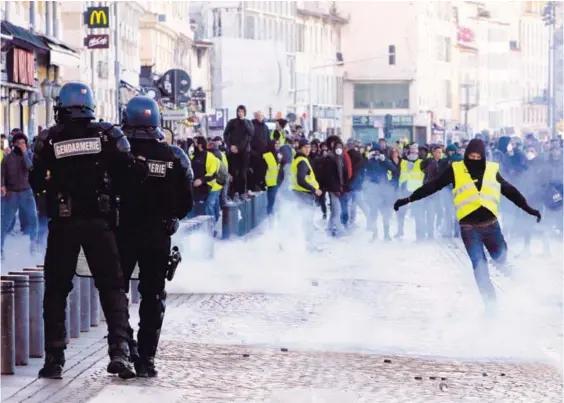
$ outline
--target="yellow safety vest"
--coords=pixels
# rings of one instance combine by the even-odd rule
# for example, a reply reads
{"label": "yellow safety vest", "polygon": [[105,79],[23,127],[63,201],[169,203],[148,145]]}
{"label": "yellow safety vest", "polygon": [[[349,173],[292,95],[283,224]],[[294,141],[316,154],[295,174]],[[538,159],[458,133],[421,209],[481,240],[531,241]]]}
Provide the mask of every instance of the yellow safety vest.
{"label": "yellow safety vest", "polygon": [[479,192],[463,161],[452,162],[452,167],[454,175],[455,186],[452,191],[457,218],[459,221],[481,207],[485,207],[498,218],[498,208],[501,197],[501,186],[497,180],[497,174],[499,170],[499,164],[490,162],[486,162],[486,167],[482,181],[482,186]]}
{"label": "yellow safety vest", "polygon": [[[284,131],[278,131],[279,135],[280,134],[279,140],[280,146],[285,145],[286,143],[286,141]],[[277,132],[276,130],[275,130],[271,132],[270,137],[271,140],[274,141],[274,133]]]}
{"label": "yellow safety vest", "polygon": [[388,181],[392,181],[393,177],[393,174],[391,170],[388,170],[387,173],[387,177]]}
{"label": "yellow safety vest", "polygon": [[293,147],[292,149],[292,156],[293,158],[296,154],[296,151]]}
{"label": "yellow safety vest", "polygon": [[[207,152],[206,159],[205,176],[212,176],[216,174],[220,167],[220,161],[212,152]],[[215,191],[220,191],[223,187],[222,185],[218,184],[216,180],[211,180],[213,181],[207,182],[208,186],[210,186],[210,190]],[[190,157],[191,160],[195,159],[193,153]]]}
{"label": "yellow safety vest", "polygon": [[319,190],[319,185],[316,179],[314,172],[308,159],[302,156],[300,156],[293,160],[290,171],[291,181],[291,189],[302,192],[310,192],[310,190],[304,188],[299,185],[297,180],[298,168],[299,163],[303,161],[306,163],[309,169],[309,172],[305,179],[307,183],[311,185],[315,190]]}
{"label": "yellow safety vest", "polygon": [[267,171],[265,177],[266,187],[273,187],[277,185],[279,170],[280,165],[274,156],[272,152],[268,152],[262,155],[267,165]]}
{"label": "yellow safety vest", "polygon": [[408,191],[412,192],[423,185],[424,173],[421,168],[421,159],[411,162],[404,160],[401,161],[400,170],[399,185],[401,186],[405,183],[407,183],[406,187]]}

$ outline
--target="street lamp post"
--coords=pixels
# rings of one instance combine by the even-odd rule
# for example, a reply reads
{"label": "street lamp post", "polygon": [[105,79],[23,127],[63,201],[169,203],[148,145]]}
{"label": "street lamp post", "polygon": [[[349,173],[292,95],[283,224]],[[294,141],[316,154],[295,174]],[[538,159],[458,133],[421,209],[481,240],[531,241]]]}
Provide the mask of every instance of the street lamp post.
{"label": "street lamp post", "polygon": [[[58,80],[58,79],[52,82],[47,78],[40,84],[42,95],[45,100],[57,100],[61,89],[61,85]],[[48,127],[50,120],[50,111],[46,104],[45,112],[46,114],[46,126]]]}

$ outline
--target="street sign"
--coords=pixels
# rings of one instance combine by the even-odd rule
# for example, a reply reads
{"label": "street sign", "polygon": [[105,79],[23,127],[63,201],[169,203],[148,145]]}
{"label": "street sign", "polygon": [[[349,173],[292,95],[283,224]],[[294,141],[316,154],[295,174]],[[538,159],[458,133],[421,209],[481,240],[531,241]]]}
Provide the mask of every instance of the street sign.
{"label": "street sign", "polygon": [[184,120],[188,118],[188,113],[186,110],[180,109],[182,110],[164,110],[161,112],[162,116],[162,119],[166,121],[180,121]]}
{"label": "street sign", "polygon": [[101,35],[96,34],[92,34],[87,36],[84,40],[84,46],[88,49],[108,49],[109,47],[109,35],[105,34]]}
{"label": "street sign", "polygon": [[85,20],[85,24],[87,24],[88,28],[109,28],[109,7],[89,7],[84,15]]}

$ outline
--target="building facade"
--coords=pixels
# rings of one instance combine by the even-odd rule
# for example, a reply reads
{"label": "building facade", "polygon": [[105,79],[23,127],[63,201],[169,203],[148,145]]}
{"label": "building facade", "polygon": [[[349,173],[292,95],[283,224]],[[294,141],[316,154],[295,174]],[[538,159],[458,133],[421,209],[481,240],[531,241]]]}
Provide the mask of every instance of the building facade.
{"label": "building facade", "polygon": [[40,128],[52,124],[52,100],[51,83],[55,82],[59,83],[66,72],[79,69],[80,59],[76,50],[62,39],[60,2],[39,1],[31,2],[5,1],[0,4],[2,24],[2,62],[0,119],[3,124],[3,133],[8,133],[15,128],[21,129],[30,137],[35,136]]}
{"label": "building facade", "polygon": [[[367,141],[373,141],[382,136],[385,115],[391,114],[394,124],[391,141],[403,138],[413,141],[426,142],[431,138],[431,128],[458,120],[459,109],[455,103],[455,99],[458,77],[453,51],[457,32],[453,22],[451,2],[342,2],[343,12],[350,15],[349,23],[343,29],[343,52],[351,62],[344,65],[345,82],[344,87],[344,112],[343,129],[346,137],[354,136]],[[371,46],[366,46],[366,38],[370,38]]]}
{"label": "building facade", "polygon": [[522,3],[522,13],[520,21],[520,45],[522,57],[522,69],[521,76],[523,88],[522,117],[523,130],[528,132],[548,130],[548,110],[547,106],[549,96],[548,92],[549,68],[549,30],[542,18],[542,13],[546,2],[538,1],[527,1]]}
{"label": "building facade", "polygon": [[[63,77],[68,81],[81,81],[90,85],[94,92],[97,105],[96,117],[106,121],[117,122],[121,119],[118,109],[118,99],[125,103],[134,92],[122,89],[116,78],[116,68],[120,70],[120,77],[126,84],[125,88],[135,88],[139,86],[140,56],[140,44],[142,39],[140,31],[142,17],[145,11],[142,2],[94,2],[81,1],[77,2],[61,2],[63,29],[63,35],[74,46],[79,49],[83,67]],[[108,28],[89,28],[85,22],[84,15],[90,7],[108,7],[108,13],[106,17],[109,24]],[[89,35],[107,35],[107,48],[89,48],[85,41]],[[116,27],[118,35],[117,51],[119,65],[116,66]],[[116,19],[116,6],[118,15]]]}
{"label": "building facade", "polygon": [[336,67],[338,63],[337,54],[340,50],[340,27],[347,21],[339,16],[334,2],[281,2],[247,1],[243,2],[191,2],[192,20],[198,25],[197,38],[211,41],[214,45],[211,51],[213,108],[225,110],[230,117],[234,116],[237,105],[244,104],[251,111],[261,110],[268,116],[274,117],[279,111],[284,116],[291,112],[302,126],[323,131],[340,126],[341,104],[340,95],[341,87],[341,71]]}

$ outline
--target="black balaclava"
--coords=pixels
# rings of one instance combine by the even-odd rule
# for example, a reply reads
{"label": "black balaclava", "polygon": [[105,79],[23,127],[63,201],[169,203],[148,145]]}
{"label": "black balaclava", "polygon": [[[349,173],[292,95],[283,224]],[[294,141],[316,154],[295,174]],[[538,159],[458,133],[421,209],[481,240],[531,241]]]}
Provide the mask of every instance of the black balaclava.
{"label": "black balaclava", "polygon": [[[486,154],[485,145],[483,141],[479,139],[473,139],[467,144],[464,156],[464,162],[472,178],[481,180],[486,166]],[[482,160],[471,160],[467,157],[472,153],[478,153],[482,156]]]}

